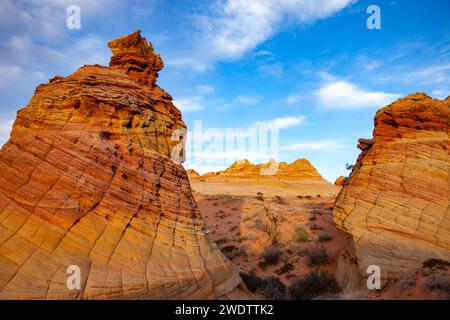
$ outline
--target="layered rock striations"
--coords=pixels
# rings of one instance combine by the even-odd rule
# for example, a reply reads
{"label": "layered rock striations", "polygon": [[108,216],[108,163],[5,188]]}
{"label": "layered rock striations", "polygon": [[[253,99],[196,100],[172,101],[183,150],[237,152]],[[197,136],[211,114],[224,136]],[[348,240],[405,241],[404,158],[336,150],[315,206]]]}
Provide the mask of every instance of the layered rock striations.
{"label": "layered rock striations", "polygon": [[311,164],[307,159],[298,159],[291,163],[281,162],[279,163],[274,160],[270,160],[269,162],[260,164],[254,164],[245,159],[234,162],[229,168],[222,171],[212,173],[208,173],[202,176],[203,178],[218,177],[222,178],[227,177],[239,179],[276,179],[299,180],[322,180],[323,178]]}
{"label": "layered rock striations", "polygon": [[273,160],[266,163],[258,164],[254,164],[247,160],[240,160],[235,162],[229,167],[224,170],[216,172],[212,172],[201,175],[190,174],[189,177],[193,189],[198,192],[206,194],[224,194],[248,196],[253,196],[260,191],[266,195],[300,196],[335,196],[339,190],[337,187],[325,180],[311,164],[307,159],[299,159],[291,163],[281,162],[279,163]]}
{"label": "layered rock striations", "polygon": [[[234,267],[205,237],[205,226],[196,203],[192,196],[187,174],[181,165],[171,160],[174,154],[182,160],[183,150],[180,145],[185,127],[179,110],[173,105],[171,96],[156,85],[156,78],[164,63],[138,31],[108,43],[113,53],[109,68],[97,65],[83,67],[67,77],[56,77],[37,87],[35,94],[27,106],[18,112],[10,139],[0,151],[0,299],[195,299],[238,298],[246,295],[246,290],[240,290],[241,281]],[[79,287],[76,279],[78,267],[80,272]]]}
{"label": "layered rock striations", "polygon": [[333,214],[337,226],[352,235],[353,243],[344,256],[340,267],[342,275],[349,280],[348,270],[359,270],[353,277],[367,277],[367,266],[376,265],[380,267],[383,280],[398,277],[406,272],[418,269],[428,259],[438,259],[450,261],[450,99],[442,100],[433,99],[424,94],[412,94],[378,111],[375,117],[375,127],[372,139],[360,139],[358,147],[362,150],[351,175],[337,198]]}

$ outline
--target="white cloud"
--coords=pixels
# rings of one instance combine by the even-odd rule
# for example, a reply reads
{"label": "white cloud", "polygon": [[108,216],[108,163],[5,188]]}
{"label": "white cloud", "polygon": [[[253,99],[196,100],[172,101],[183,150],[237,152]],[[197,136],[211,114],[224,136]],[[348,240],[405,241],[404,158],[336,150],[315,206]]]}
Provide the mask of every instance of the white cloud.
{"label": "white cloud", "polygon": [[184,98],[180,98],[173,100],[173,104],[180,110],[183,112],[198,111],[204,109],[204,106],[202,102],[202,98],[200,97],[188,97]]}
{"label": "white cloud", "polygon": [[301,96],[297,95],[289,95],[284,101],[285,103],[290,105],[298,103],[302,98]]}
{"label": "white cloud", "polygon": [[263,97],[258,95],[256,96],[240,95],[235,98],[234,103],[240,105],[255,105],[259,103],[261,100],[262,98]]}
{"label": "white cloud", "polygon": [[382,107],[392,102],[401,96],[398,94],[387,93],[379,91],[367,91],[359,87],[355,84],[342,80],[337,81],[327,83],[317,90],[315,94],[321,106],[326,109],[356,109],[372,107]]}
{"label": "white cloud", "polygon": [[321,141],[317,141],[300,143],[281,146],[279,150],[294,151],[306,151],[313,150],[328,151],[332,151],[342,149],[346,147],[341,141],[335,140],[325,140]]}
{"label": "white cloud", "polygon": [[433,97],[435,97],[439,99],[444,99],[450,96],[450,90],[433,90],[432,93]]}
{"label": "white cloud", "polygon": [[235,107],[242,106],[253,106],[259,104],[263,97],[259,95],[238,95],[232,100],[228,102],[222,102],[218,109],[222,111],[228,110]]}
{"label": "white cloud", "polygon": [[303,124],[307,118],[303,116],[296,117],[292,116],[289,117],[279,118],[271,119],[273,120],[262,121],[258,121],[254,123],[252,127],[256,129],[260,129],[279,130],[297,126]]}
{"label": "white cloud", "polygon": [[[225,1],[214,1],[212,5],[201,15],[195,17],[198,31],[194,38],[198,38],[197,47],[198,60],[209,63],[219,60],[238,59],[282,30],[294,25],[303,24],[309,24],[333,15],[358,0],[264,0],[227,0]],[[197,66],[193,61],[185,60],[175,61],[180,65]]]}
{"label": "white cloud", "polygon": [[257,69],[261,72],[267,75],[275,77],[278,77],[283,75],[284,69],[283,64],[280,62],[274,62],[276,63],[268,64],[263,64]]}
{"label": "white cloud", "polygon": [[215,88],[212,86],[204,84],[196,86],[197,91],[201,94],[204,95],[210,94],[210,93],[214,92]]}
{"label": "white cloud", "polygon": [[9,138],[13,123],[14,120],[12,119],[0,118],[0,148]]}
{"label": "white cloud", "polygon": [[272,52],[271,52],[267,50],[260,50],[256,52],[255,51],[255,56],[272,56]]}

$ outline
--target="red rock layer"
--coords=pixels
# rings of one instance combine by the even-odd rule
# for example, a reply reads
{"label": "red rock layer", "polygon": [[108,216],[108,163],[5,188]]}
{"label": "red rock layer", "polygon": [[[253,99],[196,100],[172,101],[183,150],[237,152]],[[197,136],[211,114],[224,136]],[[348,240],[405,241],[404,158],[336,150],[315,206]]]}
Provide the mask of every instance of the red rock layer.
{"label": "red rock layer", "polygon": [[[10,139],[0,151],[0,299],[208,299],[246,296],[246,291],[239,289],[241,281],[233,265],[205,237],[205,226],[193,197],[186,173],[182,166],[173,162],[171,156],[174,150],[179,154],[179,133],[185,129],[180,112],[171,102],[172,97],[155,84],[157,75],[163,64],[159,55],[155,55],[150,44],[137,32],[109,43],[113,53],[110,67],[84,66],[68,77],[55,77],[48,83],[37,87],[35,94],[27,106],[18,112]],[[71,264],[81,268],[81,288],[72,290],[67,287],[67,269]]]}

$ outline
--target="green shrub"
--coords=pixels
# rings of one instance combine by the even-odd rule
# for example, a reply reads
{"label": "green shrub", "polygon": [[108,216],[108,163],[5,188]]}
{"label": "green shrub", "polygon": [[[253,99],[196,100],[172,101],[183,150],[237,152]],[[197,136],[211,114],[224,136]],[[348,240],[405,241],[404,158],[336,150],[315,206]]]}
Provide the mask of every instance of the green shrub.
{"label": "green shrub", "polygon": [[295,242],[305,242],[309,241],[309,235],[304,224],[300,223],[301,224],[297,224],[295,228],[294,239]]}

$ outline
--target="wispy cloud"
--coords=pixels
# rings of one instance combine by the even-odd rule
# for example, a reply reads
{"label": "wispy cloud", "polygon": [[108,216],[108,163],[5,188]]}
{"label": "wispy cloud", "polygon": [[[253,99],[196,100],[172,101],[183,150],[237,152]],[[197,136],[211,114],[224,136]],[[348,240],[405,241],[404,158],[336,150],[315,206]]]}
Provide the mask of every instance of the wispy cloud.
{"label": "wispy cloud", "polygon": [[235,107],[244,106],[254,106],[259,104],[263,97],[260,95],[239,95],[230,101],[222,103],[219,107],[219,110],[224,111],[231,109]]}
{"label": "wispy cloud", "polygon": [[[206,9],[203,14],[196,16],[195,21],[198,28],[196,36],[198,40],[196,53],[200,61],[210,63],[221,60],[237,59],[254,49],[259,45],[282,30],[294,25],[307,24],[332,16],[348,6],[356,2],[358,0],[318,0],[314,1],[300,0],[227,0],[225,1],[214,1],[212,5]],[[176,59],[171,61],[179,65],[186,65],[198,69],[198,61],[190,59]],[[264,55],[269,52],[258,51]]]}
{"label": "wispy cloud", "polygon": [[312,150],[329,151],[333,151],[343,149],[347,147],[346,145],[341,142],[343,141],[337,140],[324,140],[322,141],[313,141],[294,144],[285,145],[280,147],[280,150],[293,151],[308,151]]}
{"label": "wispy cloud", "polygon": [[213,92],[214,92],[215,88],[213,86],[205,84],[200,85],[196,86],[197,91],[201,94],[203,95],[207,95]]}
{"label": "wispy cloud", "polygon": [[192,97],[178,98],[173,100],[173,104],[180,110],[183,112],[185,112],[198,111],[204,109],[203,98],[200,96],[194,96],[196,97]]}
{"label": "wispy cloud", "polygon": [[388,93],[380,91],[374,91],[366,90],[353,83],[339,79],[338,81],[326,83],[319,88],[315,93],[315,95],[321,107],[328,110],[337,109],[357,109],[373,107],[382,107],[399,98],[399,94]]}
{"label": "wispy cloud", "polygon": [[269,120],[263,121],[256,121],[252,126],[252,128],[258,129],[279,130],[295,127],[304,123],[306,119],[307,118],[303,116],[293,117],[295,116],[291,116],[289,117],[277,118]]}

